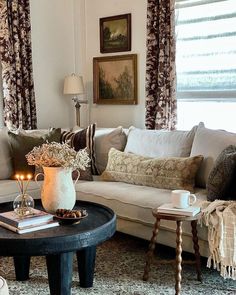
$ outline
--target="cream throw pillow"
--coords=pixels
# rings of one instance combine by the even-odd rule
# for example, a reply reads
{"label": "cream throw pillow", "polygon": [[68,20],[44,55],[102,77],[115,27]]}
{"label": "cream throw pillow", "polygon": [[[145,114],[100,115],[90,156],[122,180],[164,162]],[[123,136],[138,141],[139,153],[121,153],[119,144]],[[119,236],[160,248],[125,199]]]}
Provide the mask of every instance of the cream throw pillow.
{"label": "cream throw pillow", "polygon": [[106,168],[102,175],[102,180],[109,181],[117,181],[140,185],[155,187],[165,189],[183,189],[193,191],[195,183],[195,176],[200,165],[203,159],[202,155],[187,158],[181,157],[155,158],[149,158],[119,151],[111,147],[108,157],[108,163]]}
{"label": "cream throw pillow", "polygon": [[192,145],[196,131],[199,126],[194,126],[190,131],[186,131],[176,130],[172,131],[164,130],[149,130],[132,127],[129,128],[127,143],[124,151],[146,157],[151,157],[155,158],[159,157],[186,157],[190,156]]}

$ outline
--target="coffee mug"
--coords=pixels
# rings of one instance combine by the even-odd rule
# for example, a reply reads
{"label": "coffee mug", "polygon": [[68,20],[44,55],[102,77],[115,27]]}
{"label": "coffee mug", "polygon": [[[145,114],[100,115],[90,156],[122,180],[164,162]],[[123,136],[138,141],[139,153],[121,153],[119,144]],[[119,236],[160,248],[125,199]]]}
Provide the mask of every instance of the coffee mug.
{"label": "coffee mug", "polygon": [[193,205],[196,201],[196,197],[195,195],[190,193],[189,191],[185,190],[173,190],[171,193],[171,199],[172,203],[175,208],[179,208],[181,209],[186,208]]}

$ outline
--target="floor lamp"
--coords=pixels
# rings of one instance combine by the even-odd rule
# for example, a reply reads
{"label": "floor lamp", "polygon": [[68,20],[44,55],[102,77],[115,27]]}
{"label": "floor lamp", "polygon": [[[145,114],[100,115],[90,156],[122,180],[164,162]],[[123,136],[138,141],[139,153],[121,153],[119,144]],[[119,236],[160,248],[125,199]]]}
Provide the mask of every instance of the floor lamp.
{"label": "floor lamp", "polygon": [[64,82],[64,89],[63,93],[66,95],[73,95],[72,99],[75,103],[76,113],[76,122],[77,126],[80,126],[80,111],[81,103],[87,103],[87,100],[79,100],[78,95],[84,93],[84,89],[83,80],[82,76],[74,75],[76,74],[72,74],[70,75],[65,77]]}

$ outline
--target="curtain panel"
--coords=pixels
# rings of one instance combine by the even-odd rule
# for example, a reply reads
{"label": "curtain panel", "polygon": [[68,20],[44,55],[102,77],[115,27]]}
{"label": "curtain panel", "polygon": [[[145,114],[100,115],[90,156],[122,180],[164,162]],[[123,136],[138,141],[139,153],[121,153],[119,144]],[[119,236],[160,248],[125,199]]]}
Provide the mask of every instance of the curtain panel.
{"label": "curtain panel", "polygon": [[146,113],[145,124],[147,129],[165,129],[172,130],[174,129],[177,121],[176,82],[175,53],[175,0],[148,0],[147,9],[147,37],[146,76]]}
{"label": "curtain panel", "polygon": [[5,125],[9,128],[16,128],[20,127],[24,129],[33,129],[37,128],[36,109],[33,78],[32,61],[31,38],[30,11],[29,0],[0,0],[0,58],[2,67],[2,71],[4,106],[4,117]]}

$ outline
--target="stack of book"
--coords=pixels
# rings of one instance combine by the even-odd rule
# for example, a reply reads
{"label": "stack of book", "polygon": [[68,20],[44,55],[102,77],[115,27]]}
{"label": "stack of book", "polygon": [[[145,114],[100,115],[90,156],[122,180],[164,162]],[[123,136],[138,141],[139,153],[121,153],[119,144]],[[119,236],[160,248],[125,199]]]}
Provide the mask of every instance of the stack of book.
{"label": "stack of book", "polygon": [[200,207],[192,206],[190,206],[186,208],[180,208],[182,209],[176,208],[172,205],[174,204],[168,203],[166,203],[157,208],[157,212],[159,213],[175,215],[186,216],[194,216],[200,212]]}
{"label": "stack of book", "polygon": [[0,213],[0,226],[1,226],[17,233],[20,234],[31,232],[48,228],[54,227],[59,225],[58,221],[53,220],[53,215],[40,210],[34,209],[32,209],[32,214],[23,217],[19,217],[14,211],[11,211]]}

